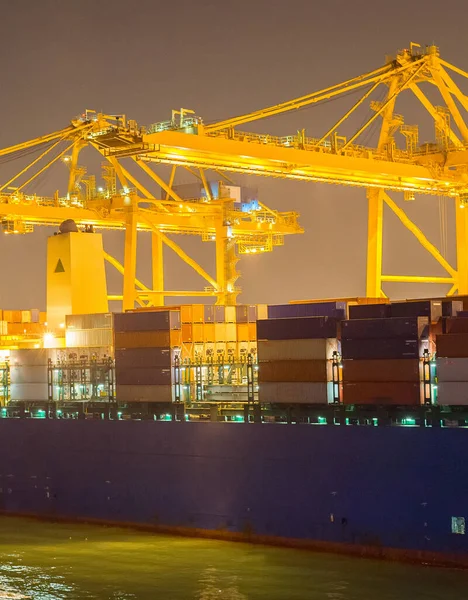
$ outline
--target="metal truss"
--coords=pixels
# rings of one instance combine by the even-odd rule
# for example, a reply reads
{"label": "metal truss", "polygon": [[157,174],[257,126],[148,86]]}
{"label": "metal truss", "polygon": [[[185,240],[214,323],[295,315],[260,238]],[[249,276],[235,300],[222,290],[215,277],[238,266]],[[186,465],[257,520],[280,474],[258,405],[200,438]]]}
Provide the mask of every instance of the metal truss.
{"label": "metal truss", "polygon": [[[121,115],[106,115],[88,111],[74,120],[68,128],[0,151],[0,161],[36,149],[41,154],[0,188],[0,213],[9,231],[19,232],[36,224],[58,223],[70,217],[80,224],[102,228],[125,229],[125,253],[123,266],[109,258],[124,277],[122,297],[124,308],[134,307],[135,301],[143,305],[162,305],[166,296],[184,295],[215,296],[217,303],[235,303],[238,294],[236,265],[239,255],[270,251],[284,242],[284,236],[302,232],[295,212],[276,212],[260,203],[255,209],[239,210],[229,191],[228,172],[329,183],[366,188],[368,201],[368,229],[367,296],[376,297],[383,295],[382,285],[387,282],[428,282],[448,284],[450,294],[468,294],[467,204],[468,200],[468,128],[466,121],[468,98],[457,85],[453,77],[468,78],[466,72],[441,59],[437,46],[422,48],[413,43],[380,68],[328,88],[268,108],[215,123],[205,123],[190,110],[173,111],[172,119],[143,128]],[[388,275],[382,273],[384,205],[391,209],[429,254],[447,271],[447,277],[432,277]],[[400,193],[407,202],[420,194],[450,197],[456,206],[456,232],[457,266],[453,268],[389,194]],[[304,130],[286,137],[239,131],[236,127],[361,91],[351,108],[316,137],[308,137]],[[206,287],[197,291],[165,290],[162,248],[169,247],[206,281]],[[38,176],[60,159],[70,167],[67,195],[44,199],[28,192]],[[198,235],[205,241],[214,243],[216,255],[216,275],[210,275],[175,243],[173,234]],[[414,96],[434,124],[434,142],[420,144],[418,125],[405,123],[404,116],[395,110],[402,93]],[[149,231],[152,237],[153,282],[148,288],[136,280],[137,231]],[[104,188],[96,188],[96,178],[79,165],[80,152],[86,146],[95,148],[105,160]],[[178,168],[190,173],[200,184],[203,194],[195,199],[181,198],[175,185]],[[366,104],[372,112],[351,136],[342,136],[338,130]],[[157,165],[171,165],[170,175],[167,181],[157,171]],[[371,146],[364,143],[378,125],[378,140]],[[210,184],[213,173],[222,181],[216,194]],[[431,101],[433,89],[439,94],[440,106]],[[375,98],[376,90],[384,88],[385,97]]]}

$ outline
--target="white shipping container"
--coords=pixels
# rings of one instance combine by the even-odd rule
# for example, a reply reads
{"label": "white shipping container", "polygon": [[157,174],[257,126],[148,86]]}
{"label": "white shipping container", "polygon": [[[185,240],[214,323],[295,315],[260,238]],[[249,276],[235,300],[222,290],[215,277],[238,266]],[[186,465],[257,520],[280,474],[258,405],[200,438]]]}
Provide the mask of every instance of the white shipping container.
{"label": "white shipping container", "polygon": [[456,381],[458,382],[442,382],[438,384],[437,391],[437,401],[438,405],[468,405],[468,382]]}
{"label": "white shipping container", "polygon": [[225,322],[228,323],[236,323],[236,306],[225,306]]}
{"label": "white shipping container", "polygon": [[56,360],[58,349],[20,349],[18,350],[11,350],[10,355],[10,365],[13,366],[47,366],[49,357],[52,361]]}
{"label": "white shipping container", "polygon": [[46,365],[40,366],[21,366],[13,365],[10,369],[10,378],[11,384],[34,383],[48,383],[48,369]]}
{"label": "white shipping container", "polygon": [[316,383],[290,382],[261,383],[259,386],[259,399],[260,403],[304,404],[327,404],[333,402],[333,382],[325,383],[320,382]]}
{"label": "white shipping container", "polygon": [[169,403],[174,401],[174,391],[173,386],[169,385],[116,385],[116,399],[120,402],[152,402]]}
{"label": "white shipping container", "polygon": [[24,323],[30,323],[31,321],[31,311],[27,310],[23,310],[22,312],[21,310],[21,322]]}
{"label": "white shipping container", "polygon": [[288,340],[257,340],[257,352],[259,362],[266,361],[289,360],[316,360],[331,359],[334,352],[340,352],[338,340],[331,338],[326,339],[310,339]]}
{"label": "white shipping container", "polygon": [[113,340],[112,329],[99,329],[77,330],[71,330],[66,331],[65,335],[66,341],[66,345],[68,348],[87,347],[100,347],[104,346],[107,347],[112,346]]}
{"label": "white shipping container", "polygon": [[468,382],[468,358],[437,358],[436,361],[438,382]]}
{"label": "white shipping container", "polygon": [[15,384],[11,384],[10,389],[10,396],[12,401],[48,401],[48,383],[17,383]]}
{"label": "white shipping container", "polygon": [[5,336],[3,335],[8,335],[8,322],[6,321],[0,321],[0,335]]}
{"label": "white shipping container", "polygon": [[258,305],[257,306],[257,320],[269,319],[268,318],[268,305],[264,304],[260,304]]}
{"label": "white shipping container", "polygon": [[34,323],[39,323],[40,317],[40,313],[39,309],[31,309],[30,314],[31,312],[31,322]]}

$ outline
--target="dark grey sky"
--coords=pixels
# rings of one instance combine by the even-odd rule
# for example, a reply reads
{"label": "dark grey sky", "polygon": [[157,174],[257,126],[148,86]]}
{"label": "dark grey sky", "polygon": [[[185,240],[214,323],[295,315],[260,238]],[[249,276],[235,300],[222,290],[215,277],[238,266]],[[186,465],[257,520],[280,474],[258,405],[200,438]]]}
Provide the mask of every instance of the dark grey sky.
{"label": "dark grey sky", "polygon": [[[73,116],[90,107],[107,112],[123,112],[143,125],[169,118],[172,108],[190,107],[206,120],[225,118],[304,94],[381,66],[385,56],[414,42],[439,45],[444,58],[468,70],[465,24],[468,16],[468,4],[462,0],[389,3],[377,0],[279,0],[180,0],[176,3],[163,0],[18,0],[2,3],[1,67],[2,77],[0,148],[64,127]],[[281,302],[302,298],[361,295],[365,293],[366,205],[364,190],[257,178],[244,182],[259,188],[260,199],[274,208],[299,211],[306,234],[287,239],[285,246],[268,255],[243,258],[240,263],[243,302]],[[47,229],[39,229],[31,236],[0,236],[1,307],[45,307],[45,262]],[[390,218],[385,233],[385,270],[395,273],[431,274],[432,262],[423,255],[415,241]],[[316,108],[259,124],[258,131],[286,133],[305,127],[309,136],[319,135],[345,108],[338,103],[330,103],[323,109]],[[411,215],[428,233],[433,242],[440,242],[439,199],[422,197],[409,207]],[[167,252],[166,268],[168,286],[179,289],[203,284]],[[442,293],[444,289],[394,285],[385,288],[394,298],[424,293]],[[212,270],[211,246],[184,238],[183,243]],[[139,275],[144,279],[149,273],[148,239],[142,239]],[[106,249],[121,255],[121,235],[105,235]],[[424,111],[408,104],[408,108],[414,123]],[[114,293],[119,279],[112,273],[109,286]],[[46,182],[53,189],[64,179],[57,174],[57,181]],[[448,255],[453,258],[453,248],[449,242]],[[435,265],[432,274],[442,274]]]}

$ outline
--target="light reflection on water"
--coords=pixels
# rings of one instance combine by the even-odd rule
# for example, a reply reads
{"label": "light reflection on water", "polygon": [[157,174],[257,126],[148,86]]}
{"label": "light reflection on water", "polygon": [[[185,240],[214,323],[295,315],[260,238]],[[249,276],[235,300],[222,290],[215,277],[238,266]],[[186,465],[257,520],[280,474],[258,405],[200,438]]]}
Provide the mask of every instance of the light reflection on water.
{"label": "light reflection on water", "polygon": [[129,600],[133,599],[152,600],[303,600],[467,600],[468,572],[420,567],[290,550],[148,534],[129,530],[94,526],[45,523],[31,520],[0,517],[0,600],[83,600],[87,599]]}

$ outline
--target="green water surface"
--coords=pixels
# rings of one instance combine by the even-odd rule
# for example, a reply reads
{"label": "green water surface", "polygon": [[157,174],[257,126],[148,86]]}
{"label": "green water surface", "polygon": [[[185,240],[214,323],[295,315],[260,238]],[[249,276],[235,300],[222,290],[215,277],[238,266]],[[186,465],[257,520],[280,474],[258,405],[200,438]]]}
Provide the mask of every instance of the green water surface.
{"label": "green water surface", "polygon": [[275,600],[279,599],[380,600],[468,600],[468,571],[434,568],[259,546],[149,534],[123,529],[94,526],[48,523],[25,519],[0,517],[0,599],[120,599]]}

